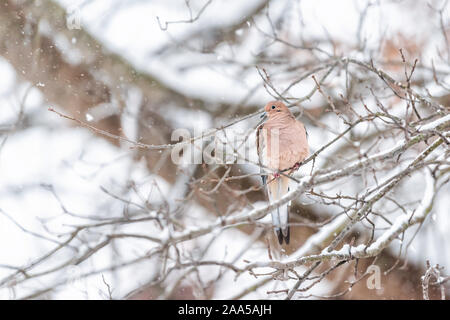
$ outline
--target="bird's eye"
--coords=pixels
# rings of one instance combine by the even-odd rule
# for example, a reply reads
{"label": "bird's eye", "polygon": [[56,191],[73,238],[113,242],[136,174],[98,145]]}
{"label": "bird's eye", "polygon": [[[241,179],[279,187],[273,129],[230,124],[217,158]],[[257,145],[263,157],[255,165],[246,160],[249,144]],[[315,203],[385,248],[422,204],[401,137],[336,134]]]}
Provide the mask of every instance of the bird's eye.
{"label": "bird's eye", "polygon": [[275,105],[271,105],[273,106],[270,108],[275,109],[276,108]]}

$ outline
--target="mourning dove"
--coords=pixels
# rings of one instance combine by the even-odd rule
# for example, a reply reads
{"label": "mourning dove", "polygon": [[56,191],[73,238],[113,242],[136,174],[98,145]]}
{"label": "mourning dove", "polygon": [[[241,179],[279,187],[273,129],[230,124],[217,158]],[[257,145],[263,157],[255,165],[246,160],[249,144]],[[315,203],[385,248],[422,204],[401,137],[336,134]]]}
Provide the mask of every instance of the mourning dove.
{"label": "mourning dove", "polygon": [[[265,112],[262,117],[267,118],[267,121],[258,126],[256,132],[257,151],[262,170],[266,174],[262,177],[263,183],[267,188],[268,197],[270,203],[280,199],[289,191],[289,185],[290,179],[288,176],[294,173],[298,168],[303,160],[308,156],[309,152],[307,140],[307,133],[303,124],[295,118],[283,102],[279,101],[271,101],[265,105]],[[288,215],[289,213],[288,202],[274,209],[272,213],[272,220],[279,243],[282,244],[284,239],[286,244],[289,244],[290,236],[290,231],[288,223]]]}

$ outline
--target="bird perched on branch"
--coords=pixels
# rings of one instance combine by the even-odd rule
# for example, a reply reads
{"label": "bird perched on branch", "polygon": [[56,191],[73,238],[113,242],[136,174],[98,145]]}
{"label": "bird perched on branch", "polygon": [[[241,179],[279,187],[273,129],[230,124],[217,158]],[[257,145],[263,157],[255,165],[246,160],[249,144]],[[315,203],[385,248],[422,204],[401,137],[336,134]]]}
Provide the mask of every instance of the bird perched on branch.
{"label": "bird perched on branch", "polygon": [[[266,121],[257,127],[256,134],[257,149],[259,160],[261,167],[261,171],[265,173],[262,177],[263,183],[266,187],[270,204],[282,198],[289,190],[290,177],[299,167],[303,161],[309,154],[309,149],[307,141],[307,133],[303,124],[295,118],[286,105],[280,101],[272,101],[266,104],[264,113],[262,116]],[[290,229],[288,223],[289,210],[288,203],[279,206],[272,211],[272,220],[279,243],[284,243],[289,244],[290,236]]]}

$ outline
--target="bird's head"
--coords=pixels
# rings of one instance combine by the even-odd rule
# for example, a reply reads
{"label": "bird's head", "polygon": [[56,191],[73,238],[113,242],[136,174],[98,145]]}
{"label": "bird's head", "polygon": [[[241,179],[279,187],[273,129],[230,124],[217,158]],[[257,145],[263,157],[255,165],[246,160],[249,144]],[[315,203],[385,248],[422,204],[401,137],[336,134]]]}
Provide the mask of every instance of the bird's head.
{"label": "bird's head", "polygon": [[282,102],[280,101],[271,101],[266,104],[264,108],[264,112],[263,116],[266,116],[270,118],[274,116],[275,115],[290,115],[291,113],[287,106]]}

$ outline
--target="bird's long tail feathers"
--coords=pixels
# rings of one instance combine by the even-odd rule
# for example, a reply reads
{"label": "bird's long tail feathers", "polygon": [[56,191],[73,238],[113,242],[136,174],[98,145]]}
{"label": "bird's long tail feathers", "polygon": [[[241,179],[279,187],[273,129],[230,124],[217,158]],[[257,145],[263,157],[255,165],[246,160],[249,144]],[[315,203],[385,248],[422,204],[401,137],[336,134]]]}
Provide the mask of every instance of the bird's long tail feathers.
{"label": "bird's long tail feathers", "polygon": [[[272,211],[272,221],[275,228],[275,232],[278,238],[279,243],[282,244],[284,239],[285,244],[289,244],[290,236],[290,231],[288,223],[289,213],[288,203],[285,203]],[[289,177],[281,176],[273,180],[268,183],[268,193],[270,204],[278,200],[284,196],[288,192],[289,186]]]}

